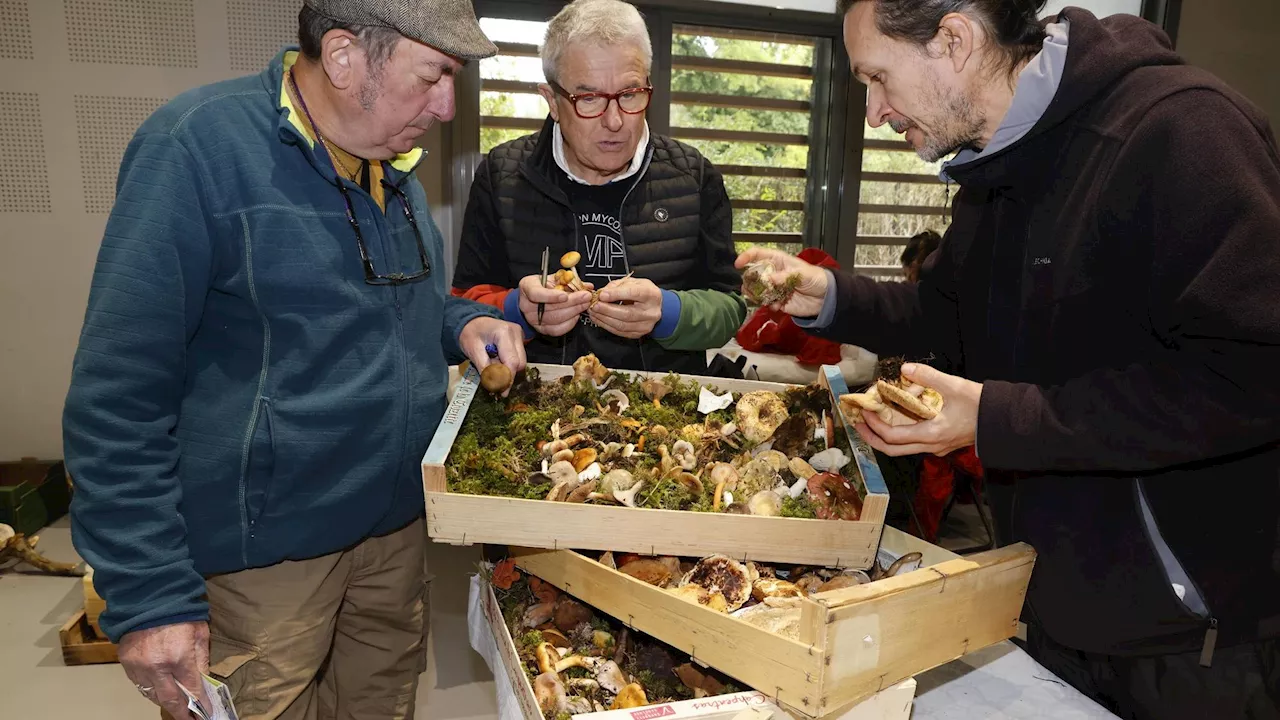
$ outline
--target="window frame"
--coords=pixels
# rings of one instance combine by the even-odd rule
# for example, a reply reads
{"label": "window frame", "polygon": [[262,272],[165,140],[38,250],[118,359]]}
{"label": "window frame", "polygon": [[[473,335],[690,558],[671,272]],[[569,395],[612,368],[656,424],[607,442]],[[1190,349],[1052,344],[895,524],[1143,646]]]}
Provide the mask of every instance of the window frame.
{"label": "window frame", "polygon": [[[809,161],[803,245],[823,249],[852,271],[856,252],[862,153],[862,123],[856,120],[865,113],[865,88],[852,77],[842,35],[842,26],[833,13],[789,10],[706,0],[633,0],[645,17],[654,51],[652,78],[654,94],[647,118],[653,133],[670,134],[672,58],[672,33],[676,26],[705,26],[738,30],[807,36],[815,40],[813,109],[810,114]],[[470,186],[480,161],[480,63],[471,61],[456,77],[456,117],[445,134],[451,172],[447,198],[454,227],[461,228]],[[473,0],[477,17],[499,17],[513,20],[546,21],[568,3],[559,0]]]}

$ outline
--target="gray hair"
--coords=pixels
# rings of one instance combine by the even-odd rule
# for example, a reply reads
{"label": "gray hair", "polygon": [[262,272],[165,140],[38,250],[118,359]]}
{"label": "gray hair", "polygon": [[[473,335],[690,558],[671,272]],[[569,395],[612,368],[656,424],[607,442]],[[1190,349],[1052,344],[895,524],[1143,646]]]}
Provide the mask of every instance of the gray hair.
{"label": "gray hair", "polygon": [[644,61],[646,74],[651,71],[653,55],[651,40],[642,16],[634,6],[620,0],[575,0],[558,13],[550,22],[541,51],[544,74],[548,81],[558,81],[558,65],[567,48],[576,43],[588,43],[602,47],[615,47],[629,43],[639,48]]}

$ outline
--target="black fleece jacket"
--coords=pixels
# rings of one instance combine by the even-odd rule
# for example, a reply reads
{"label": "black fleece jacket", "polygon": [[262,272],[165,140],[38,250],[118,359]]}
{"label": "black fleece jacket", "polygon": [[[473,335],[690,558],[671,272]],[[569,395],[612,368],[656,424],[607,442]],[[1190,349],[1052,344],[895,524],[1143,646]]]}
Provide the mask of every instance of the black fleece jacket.
{"label": "black fleece jacket", "polygon": [[[1048,110],[1028,135],[1003,151],[950,170],[960,187],[946,240],[926,264],[918,287],[837,275],[839,310],[824,335],[887,354],[931,355],[942,369],[984,383],[977,433],[977,452],[992,478],[1017,481],[1013,535],[1034,545],[1039,556],[1027,600],[1032,618],[1058,643],[1086,651],[1130,655],[1199,650],[1214,625],[1221,645],[1280,635],[1280,240],[1280,156],[1266,120],[1255,107],[1212,75],[1186,65],[1156,26],[1124,15],[1100,21],[1083,10],[1067,9],[1071,35],[1064,77]],[[1206,603],[1200,613],[1179,599],[1157,548],[1163,543]],[[1142,520],[1144,499],[1154,522]]]}

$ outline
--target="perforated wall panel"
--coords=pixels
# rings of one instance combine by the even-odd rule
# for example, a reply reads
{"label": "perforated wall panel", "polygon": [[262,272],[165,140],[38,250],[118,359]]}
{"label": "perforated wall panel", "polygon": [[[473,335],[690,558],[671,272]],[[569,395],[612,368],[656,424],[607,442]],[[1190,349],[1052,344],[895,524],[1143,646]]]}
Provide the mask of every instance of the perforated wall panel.
{"label": "perforated wall panel", "polygon": [[26,0],[0,0],[0,58],[19,60],[27,60],[34,59],[30,20]]}
{"label": "perforated wall panel", "polygon": [[168,100],[160,98],[97,96],[76,95],[74,99],[75,112],[84,186],[85,211],[91,213],[109,213],[114,202],[116,182],[121,161],[129,142],[137,129],[148,116]]}
{"label": "perforated wall panel", "polygon": [[0,213],[50,213],[49,185],[41,121],[39,95],[32,93],[0,92],[0,155],[5,161],[0,163]]}
{"label": "perforated wall panel", "polygon": [[302,3],[297,0],[228,0],[228,22],[231,69],[242,72],[259,72],[284,46],[297,44],[298,28],[298,16]]}
{"label": "perforated wall panel", "polygon": [[64,0],[70,59],[74,62],[135,65],[182,68],[195,68],[197,64],[194,0]]}

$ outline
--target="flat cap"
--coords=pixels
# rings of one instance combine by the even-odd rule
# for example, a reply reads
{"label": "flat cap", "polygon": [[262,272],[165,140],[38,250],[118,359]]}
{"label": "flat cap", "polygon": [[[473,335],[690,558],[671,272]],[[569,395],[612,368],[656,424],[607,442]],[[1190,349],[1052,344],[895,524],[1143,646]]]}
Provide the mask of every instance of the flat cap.
{"label": "flat cap", "polygon": [[402,35],[458,58],[473,60],[491,57],[497,54],[497,48],[480,29],[471,0],[304,0],[305,4],[321,15],[344,24],[385,27],[395,29]]}

